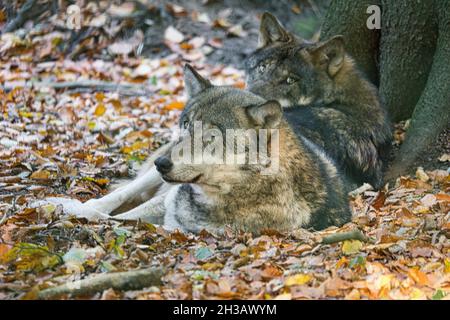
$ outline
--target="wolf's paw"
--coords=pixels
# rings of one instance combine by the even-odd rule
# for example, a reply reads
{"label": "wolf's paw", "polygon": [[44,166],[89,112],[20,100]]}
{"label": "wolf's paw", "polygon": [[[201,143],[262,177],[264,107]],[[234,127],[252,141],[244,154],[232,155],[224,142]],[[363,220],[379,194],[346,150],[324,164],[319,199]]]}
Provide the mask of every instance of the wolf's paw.
{"label": "wolf's paw", "polygon": [[50,197],[43,200],[38,201],[33,204],[33,207],[36,207],[45,205],[52,204],[56,206],[62,206],[63,212],[65,214],[74,216],[78,218],[85,218],[90,221],[96,221],[102,219],[109,219],[110,216],[99,211],[91,207],[85,203],[80,202],[79,200],[67,198]]}

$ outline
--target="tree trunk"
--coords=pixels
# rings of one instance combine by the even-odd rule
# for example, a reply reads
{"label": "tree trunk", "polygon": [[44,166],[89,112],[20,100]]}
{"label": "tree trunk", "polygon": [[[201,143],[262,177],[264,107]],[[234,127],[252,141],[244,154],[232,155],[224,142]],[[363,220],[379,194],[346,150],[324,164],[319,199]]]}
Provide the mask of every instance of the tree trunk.
{"label": "tree trunk", "polygon": [[340,34],[344,36],[347,51],[355,60],[361,71],[363,71],[370,81],[376,85],[379,83],[378,64],[377,66],[380,31],[376,29],[371,30],[367,28],[367,20],[369,16],[366,9],[371,5],[380,5],[380,0],[365,0],[361,1],[347,0],[332,0],[325,16],[320,36],[321,40],[325,40],[335,35]]}
{"label": "tree trunk", "polygon": [[[450,119],[450,1],[435,0],[436,14],[438,18],[439,36],[431,70],[425,87],[415,108],[407,134],[398,156],[388,173],[387,178],[394,178],[407,171],[422,152],[425,151],[427,146],[433,143],[438,134],[449,125]],[[409,78],[402,78],[405,82]]]}
{"label": "tree trunk", "polygon": [[391,118],[395,122],[410,118],[425,86],[433,61],[433,57],[437,41],[437,23],[432,1],[415,1],[413,6],[409,0],[382,0],[382,20],[380,51],[380,86],[379,86],[381,101],[386,108]]}

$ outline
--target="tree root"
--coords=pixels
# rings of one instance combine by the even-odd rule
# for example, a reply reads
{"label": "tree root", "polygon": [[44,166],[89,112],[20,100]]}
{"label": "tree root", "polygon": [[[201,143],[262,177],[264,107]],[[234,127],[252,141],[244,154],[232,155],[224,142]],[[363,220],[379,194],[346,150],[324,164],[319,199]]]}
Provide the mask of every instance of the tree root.
{"label": "tree root", "polygon": [[327,236],[323,238],[321,243],[324,244],[330,244],[344,241],[349,240],[358,240],[364,242],[368,242],[371,240],[363,234],[360,230],[356,229],[348,232],[338,233]]}
{"label": "tree root", "polygon": [[148,286],[159,285],[161,284],[161,278],[165,272],[160,268],[147,268],[149,269],[132,270],[132,271],[103,274],[72,282],[66,283],[62,285],[42,290],[38,294],[38,299],[50,299],[65,295],[76,296],[93,294],[111,288],[118,290],[138,290]]}

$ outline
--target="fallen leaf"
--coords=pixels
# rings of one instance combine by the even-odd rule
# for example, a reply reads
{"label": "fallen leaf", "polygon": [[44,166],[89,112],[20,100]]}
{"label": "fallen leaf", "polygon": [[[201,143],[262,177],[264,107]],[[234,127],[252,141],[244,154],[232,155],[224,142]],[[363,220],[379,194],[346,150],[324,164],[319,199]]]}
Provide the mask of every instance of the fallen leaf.
{"label": "fallen leaf", "polygon": [[164,39],[170,42],[176,43],[180,43],[184,40],[184,36],[182,33],[172,26],[169,26],[165,31],[164,35]]}
{"label": "fallen leaf", "polygon": [[363,245],[361,241],[357,240],[345,240],[342,246],[342,251],[345,255],[349,255],[354,254],[359,252]]}
{"label": "fallen leaf", "polygon": [[289,276],[290,277],[286,278],[285,283],[286,286],[301,285],[308,283],[312,278],[311,275],[307,274],[295,274],[297,275]]}

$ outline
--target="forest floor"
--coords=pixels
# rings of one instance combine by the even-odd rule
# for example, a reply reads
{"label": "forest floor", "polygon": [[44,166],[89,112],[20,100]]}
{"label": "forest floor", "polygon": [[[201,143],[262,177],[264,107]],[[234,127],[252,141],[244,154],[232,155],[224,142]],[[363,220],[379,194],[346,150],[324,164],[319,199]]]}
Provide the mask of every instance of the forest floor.
{"label": "forest floor", "polygon": [[[163,44],[143,47],[152,31],[134,32],[125,37],[130,21],[126,17],[117,22],[116,15],[135,12],[126,4],[101,12],[93,3],[82,11],[89,26],[82,29],[82,38],[64,27],[65,22],[58,16],[0,36],[0,194],[0,299],[34,299],[42,297],[42,290],[75,280],[154,267],[163,267],[161,282],[138,290],[103,289],[76,297],[92,299],[436,299],[450,299],[450,176],[447,168],[450,156],[443,148],[429,160],[439,165],[429,170],[418,169],[414,176],[398,178],[395,184],[378,191],[362,189],[349,196],[354,214],[353,221],[340,228],[332,227],[318,233],[300,229],[286,235],[268,229],[260,236],[230,232],[220,237],[204,232],[198,235],[169,232],[159,226],[138,222],[103,221],[95,223],[63,215],[61,208],[50,205],[33,208],[33,201],[50,196],[67,196],[84,201],[104,195],[115,179],[130,177],[142,161],[154,150],[169,139],[185,102],[182,77],[182,66],[187,60],[216,84],[244,87],[244,74],[239,63],[256,46],[257,16],[248,14],[249,24],[239,24],[239,11],[210,10],[209,15],[176,5],[166,6],[165,11],[173,22],[158,33]],[[359,228],[365,237],[326,244],[324,238]],[[233,41],[240,43],[240,57],[224,49]],[[401,143],[404,135],[404,124],[397,124],[395,144]],[[292,6],[289,14],[302,14],[304,8]],[[190,26],[197,26],[199,31],[189,30]],[[63,294],[54,298],[71,298]],[[202,35],[203,28],[211,31]]]}

